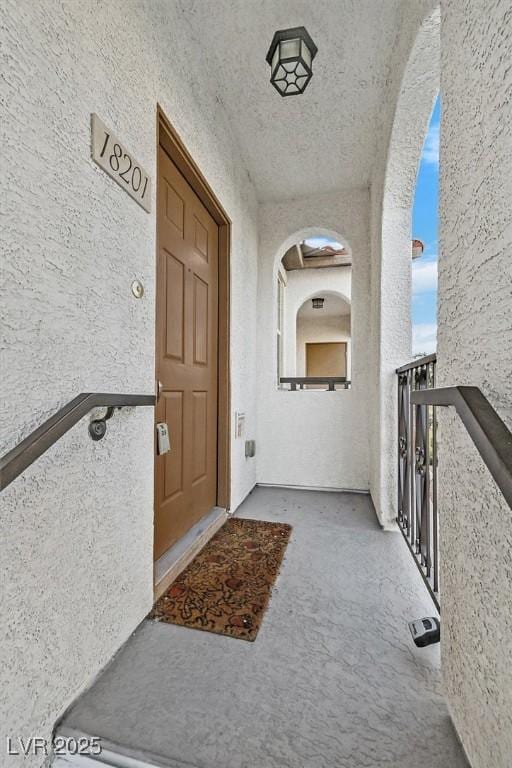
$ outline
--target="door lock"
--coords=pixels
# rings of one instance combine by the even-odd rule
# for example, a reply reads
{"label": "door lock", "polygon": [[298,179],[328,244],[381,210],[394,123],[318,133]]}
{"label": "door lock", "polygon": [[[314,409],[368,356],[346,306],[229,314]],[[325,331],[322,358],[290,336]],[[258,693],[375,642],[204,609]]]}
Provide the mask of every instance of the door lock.
{"label": "door lock", "polygon": [[167,424],[164,422],[156,424],[157,436],[157,451],[158,455],[162,455],[170,451],[170,447],[169,432]]}

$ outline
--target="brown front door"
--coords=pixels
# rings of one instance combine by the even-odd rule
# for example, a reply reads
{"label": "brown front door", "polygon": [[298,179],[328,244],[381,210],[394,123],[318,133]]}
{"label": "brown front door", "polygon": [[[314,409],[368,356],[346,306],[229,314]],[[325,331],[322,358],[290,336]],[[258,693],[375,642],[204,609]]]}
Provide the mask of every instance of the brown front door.
{"label": "brown front door", "polygon": [[306,343],[306,376],[315,377],[341,377],[346,376],[346,342],[326,342],[324,343]]}
{"label": "brown front door", "polygon": [[181,537],[216,504],[217,488],[218,276],[218,226],[163,148],[159,146],[157,178],[157,277],[156,316],[156,373],[160,394],[156,408],[156,422],[167,422],[169,431],[171,451],[155,459],[155,546],[154,555],[156,559]]}

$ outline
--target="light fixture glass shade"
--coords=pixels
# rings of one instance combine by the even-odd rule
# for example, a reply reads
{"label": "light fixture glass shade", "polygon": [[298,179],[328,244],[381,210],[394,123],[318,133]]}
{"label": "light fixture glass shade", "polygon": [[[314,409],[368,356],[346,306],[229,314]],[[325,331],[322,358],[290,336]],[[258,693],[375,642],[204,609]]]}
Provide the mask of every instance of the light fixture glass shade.
{"label": "light fixture glass shade", "polygon": [[306,65],[311,71],[312,63],[312,54],[310,50],[306,44],[304,40],[301,40],[301,52],[302,58]]}
{"label": "light fixture glass shade", "polygon": [[324,302],[324,298],[313,298],[312,301],[312,305],[313,309],[323,309]]}
{"label": "light fixture glass shade", "polygon": [[280,59],[283,60],[292,59],[294,60],[298,58],[300,54],[301,42],[300,38],[298,37],[293,39],[287,40],[282,40],[279,45],[280,49]]}
{"label": "light fixture glass shade", "polygon": [[276,32],[266,58],[271,68],[271,82],[279,93],[283,96],[296,95],[304,92],[313,74],[312,69],[312,61],[317,52],[317,48],[304,26]]}

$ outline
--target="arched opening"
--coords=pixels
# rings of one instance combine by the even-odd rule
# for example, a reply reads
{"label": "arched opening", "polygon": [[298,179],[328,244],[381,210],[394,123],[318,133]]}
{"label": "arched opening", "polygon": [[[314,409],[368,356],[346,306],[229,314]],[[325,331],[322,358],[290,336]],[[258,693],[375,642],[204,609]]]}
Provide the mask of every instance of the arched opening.
{"label": "arched opening", "polygon": [[[320,389],[350,388],[352,366],[351,313],[352,251],[340,235],[313,231],[303,235],[299,234],[285,244],[278,261],[276,272],[276,379],[279,388]],[[304,382],[305,378],[318,380],[318,382]]]}
{"label": "arched opening", "polygon": [[416,178],[428,124],[439,88],[440,10],[436,6],[425,18],[418,29],[400,82],[391,133],[386,139],[385,162],[372,183],[374,224],[372,249],[376,257],[373,266],[372,292],[374,381],[372,420],[375,435],[370,456],[370,487],[378,518],[383,526],[393,524],[396,514],[397,464],[397,411],[389,406],[396,397],[396,368],[412,359],[411,301],[412,273],[411,261],[412,209]]}
{"label": "arched opening", "polygon": [[[343,194],[323,195],[318,198],[286,202],[286,209],[267,205],[261,212],[260,270],[258,284],[259,311],[258,342],[258,397],[259,483],[286,484],[319,488],[368,490],[369,414],[367,387],[369,376],[369,345],[371,316],[368,211],[370,198],[366,189]],[[351,305],[351,387],[346,389],[337,384],[336,391],[328,392],[328,384],[319,389],[303,389],[297,384],[293,392],[291,384],[278,385],[277,362],[279,324],[283,332],[284,372],[297,373],[296,330],[297,314],[304,301],[325,297],[327,291],[341,294]],[[283,257],[292,246],[315,237],[328,238],[342,245],[351,261],[350,266],[284,270]],[[297,275],[304,280],[302,294],[293,301],[292,283]],[[277,301],[280,276],[286,280],[281,302]],[[345,273],[345,286],[338,287],[333,280]],[[283,309],[280,322],[278,309],[280,305]]]}
{"label": "arched opening", "polygon": [[[351,381],[351,310],[350,301],[340,294],[332,291],[323,291],[321,296],[312,296],[306,299],[296,313],[296,376],[301,377],[343,377]],[[307,385],[312,387],[321,385]]]}

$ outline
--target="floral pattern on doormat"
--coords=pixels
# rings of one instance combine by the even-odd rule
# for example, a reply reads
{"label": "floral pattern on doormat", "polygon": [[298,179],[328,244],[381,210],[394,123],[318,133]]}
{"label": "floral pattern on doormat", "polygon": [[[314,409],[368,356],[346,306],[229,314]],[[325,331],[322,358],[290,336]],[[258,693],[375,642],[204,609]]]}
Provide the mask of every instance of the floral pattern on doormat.
{"label": "floral pattern on doormat", "polygon": [[255,640],[287,547],[292,528],[287,524],[231,517],[157,601],[148,617],[154,620],[212,632],[250,641]]}

